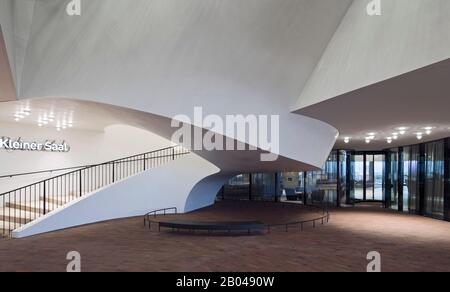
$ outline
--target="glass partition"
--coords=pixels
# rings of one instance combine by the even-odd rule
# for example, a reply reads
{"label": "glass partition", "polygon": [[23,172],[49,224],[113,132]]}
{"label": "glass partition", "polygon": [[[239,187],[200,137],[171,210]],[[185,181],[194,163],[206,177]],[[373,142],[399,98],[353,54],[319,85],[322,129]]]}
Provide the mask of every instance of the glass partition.
{"label": "glass partition", "polygon": [[444,157],[444,149],[445,149],[443,141],[428,143],[425,146],[425,184],[424,203],[425,215],[443,219],[444,213]]}
{"label": "glass partition", "polygon": [[352,162],[353,168],[354,169],[353,176],[354,191],[353,198],[356,199],[363,200],[364,198],[364,155],[354,155],[354,158]]}

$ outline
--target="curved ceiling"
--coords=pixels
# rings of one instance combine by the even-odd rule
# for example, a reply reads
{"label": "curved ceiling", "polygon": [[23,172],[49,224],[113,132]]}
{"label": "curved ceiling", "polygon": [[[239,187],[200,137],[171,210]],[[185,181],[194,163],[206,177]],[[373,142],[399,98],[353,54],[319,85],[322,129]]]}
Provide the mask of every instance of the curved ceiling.
{"label": "curved ceiling", "polygon": [[[81,130],[94,131],[102,131],[109,126],[118,124],[136,127],[156,134],[170,140],[174,130],[171,126],[171,119],[161,116],[141,111],[87,101],[59,98],[40,98],[35,99],[1,103],[0,112],[0,123],[16,123],[34,128],[37,132],[42,127],[57,130],[57,126],[70,123],[72,126],[61,131]],[[269,162],[260,161],[260,155],[266,152],[259,149],[254,151],[210,151],[204,150],[192,151],[217,166],[224,173],[247,172],[266,172],[277,170],[310,170],[317,169],[317,166],[293,159],[280,155],[277,161]],[[25,112],[29,113],[16,120],[15,114]],[[39,127],[38,124],[43,120],[43,116],[47,122]],[[225,141],[231,138],[224,137]],[[192,129],[192,133],[196,130]]]}
{"label": "curved ceiling", "polygon": [[[334,148],[343,149],[370,150],[377,150],[435,140],[450,136],[450,116],[448,112],[450,105],[450,84],[448,79],[450,75],[450,59],[449,59],[379,83],[359,89],[305,108],[298,111],[302,114],[322,120],[336,126],[340,132],[340,136]],[[393,133],[398,133],[401,127],[406,128],[406,133],[390,144],[387,143],[387,137],[393,137]],[[375,139],[368,144],[364,140],[371,133],[375,133]],[[432,127],[432,133],[428,136],[425,131],[427,127]],[[423,138],[418,141],[417,136],[418,131],[423,134]],[[351,138],[348,144],[343,141],[346,136]]]}
{"label": "curved ceiling", "polygon": [[[23,64],[18,90],[20,99],[47,97],[74,98],[134,109],[170,118],[181,113],[192,117],[194,106],[202,106],[204,115],[215,114],[223,117],[229,114],[280,115],[280,154],[306,164],[321,167],[336,139],[336,129],[322,122],[291,113],[290,109],[322,54],[350,4],[351,0],[241,0],[220,1],[191,0],[187,1],[165,0],[127,0],[82,1],[82,16],[67,16],[65,8],[67,3],[59,1],[33,1],[31,21],[25,15],[15,20],[23,23],[21,31],[14,31],[16,38],[27,41],[25,53],[14,60]],[[31,22],[31,30],[24,29]]]}

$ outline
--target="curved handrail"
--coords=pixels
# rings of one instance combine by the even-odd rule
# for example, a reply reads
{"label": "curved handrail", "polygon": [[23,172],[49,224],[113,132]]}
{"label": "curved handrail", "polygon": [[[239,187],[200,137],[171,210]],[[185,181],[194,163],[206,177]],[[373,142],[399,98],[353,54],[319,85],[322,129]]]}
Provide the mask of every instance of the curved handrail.
{"label": "curved handrail", "polygon": [[[319,211],[323,212],[323,216],[316,218],[305,220],[294,221],[286,223],[274,224],[267,224],[263,225],[267,228],[268,233],[270,233],[271,229],[277,227],[284,226],[286,231],[289,232],[289,226],[299,226],[299,231],[303,231],[305,225],[311,222],[314,229],[317,222],[321,222],[321,225],[324,225],[325,223],[329,223],[331,217],[330,213],[326,207],[313,205],[299,205],[290,203],[278,202],[273,204],[280,204],[284,206],[288,206],[297,207],[318,209]],[[159,224],[159,221],[150,220],[150,215],[154,215],[155,218],[158,212],[164,211],[163,216],[169,215],[166,211],[175,209],[175,214],[178,214],[177,212],[177,208],[173,207],[171,208],[161,209],[150,212],[144,215],[144,227],[148,221],[150,229],[152,223]],[[169,214],[173,216],[174,214]]]}
{"label": "curved handrail", "polygon": [[[24,222],[30,222],[52,211],[69,202],[108,185],[118,182],[144,171],[154,168],[174,160],[191,152],[181,146],[173,146],[106,162],[87,166],[49,178],[0,194],[0,221],[7,222],[0,227],[0,234],[10,234],[12,230],[16,229],[24,224]],[[25,209],[27,212],[20,212]]]}
{"label": "curved handrail", "polygon": [[146,226],[146,222],[150,222],[148,223],[151,224],[150,216],[152,215],[155,217],[157,216],[159,212],[163,212],[163,216],[168,215],[167,212],[168,211],[175,211],[174,214],[170,214],[173,215],[174,215],[178,214],[178,210],[177,207],[169,207],[171,208],[167,208],[155,210],[151,211],[144,215],[144,226]]}
{"label": "curved handrail", "polygon": [[[24,176],[37,174],[46,173],[50,173],[68,170],[88,168],[112,163],[113,162],[117,162],[123,160],[125,160],[139,156],[148,155],[158,152],[171,149],[176,147],[178,146],[173,146],[175,147],[168,147],[156,150],[149,152],[139,154],[127,157],[109,161],[98,164],[93,164],[78,166],[63,168],[55,169],[51,169],[38,171],[22,173],[18,173],[7,175],[2,175],[1,174],[0,179],[7,178],[11,178],[20,176]],[[155,158],[159,158],[157,157],[152,157]],[[129,162],[131,161],[126,161]]]}

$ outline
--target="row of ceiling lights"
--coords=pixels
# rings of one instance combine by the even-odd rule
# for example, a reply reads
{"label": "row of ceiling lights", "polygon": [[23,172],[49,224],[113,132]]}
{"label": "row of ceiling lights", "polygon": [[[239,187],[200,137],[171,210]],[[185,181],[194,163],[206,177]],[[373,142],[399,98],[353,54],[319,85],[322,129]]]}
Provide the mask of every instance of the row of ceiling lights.
{"label": "row of ceiling lights", "polygon": [[[62,121],[58,120],[57,121],[56,120],[55,115],[52,113],[47,114],[47,113],[40,116],[39,117],[37,121],[37,126],[42,127],[51,123],[56,122],[56,130],[59,131],[64,130],[68,128],[72,128],[73,127],[73,123],[72,119],[68,119],[63,118]],[[17,111],[14,115],[14,119],[16,122],[20,122],[22,120],[31,115],[31,109],[27,108],[23,108],[23,109]]]}
{"label": "row of ceiling lights", "polygon": [[[401,136],[405,135],[407,132],[408,128],[404,127],[399,127],[401,128],[397,128],[397,132],[393,132],[391,136],[386,137],[387,144],[391,144],[394,140],[396,140]],[[423,138],[424,133],[427,135],[431,135],[432,133],[433,127],[425,127],[423,128],[424,132],[417,132],[415,134],[418,140],[422,140]],[[365,138],[365,142],[368,144],[376,138],[376,133],[368,133],[366,137]],[[347,144],[351,141],[352,137],[344,137],[344,142]]]}
{"label": "row of ceiling lights", "polygon": [[31,114],[31,110],[28,108],[24,108],[18,111],[14,114],[14,119],[17,123],[18,122]]}

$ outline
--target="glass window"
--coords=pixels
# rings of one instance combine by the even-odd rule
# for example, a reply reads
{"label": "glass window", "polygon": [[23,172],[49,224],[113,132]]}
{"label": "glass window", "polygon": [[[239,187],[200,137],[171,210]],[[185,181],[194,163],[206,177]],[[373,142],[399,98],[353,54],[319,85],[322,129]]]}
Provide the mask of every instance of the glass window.
{"label": "glass window", "polygon": [[373,174],[374,180],[374,200],[382,201],[385,198],[384,193],[384,188],[385,166],[384,155],[374,155],[374,176]]}
{"label": "glass window", "polygon": [[398,149],[391,149],[390,152],[391,173],[390,175],[391,179],[390,184],[391,195],[390,199],[390,205],[391,209],[398,210],[398,178],[398,171],[399,173],[398,165],[399,161],[398,163],[399,158]]}
{"label": "glass window", "polygon": [[252,188],[251,192],[252,196],[251,195],[252,200],[275,200],[276,184],[275,173],[258,173],[252,175]]}
{"label": "glass window", "polygon": [[347,200],[346,201],[347,179],[346,175],[347,173],[347,152],[345,151],[340,151],[339,154],[339,160],[340,164],[339,168],[340,174],[340,191],[339,189],[340,194],[341,204],[345,204]]}
{"label": "glass window", "polygon": [[424,203],[425,215],[437,218],[443,218],[444,214],[443,210],[444,202],[444,149],[445,149],[443,140],[438,142],[427,143],[425,146],[425,184]]}
{"label": "glass window", "polygon": [[354,191],[354,197],[352,198],[362,200],[364,199],[364,155],[355,155],[354,158],[352,165],[353,163],[353,167],[354,173],[353,171]]}

